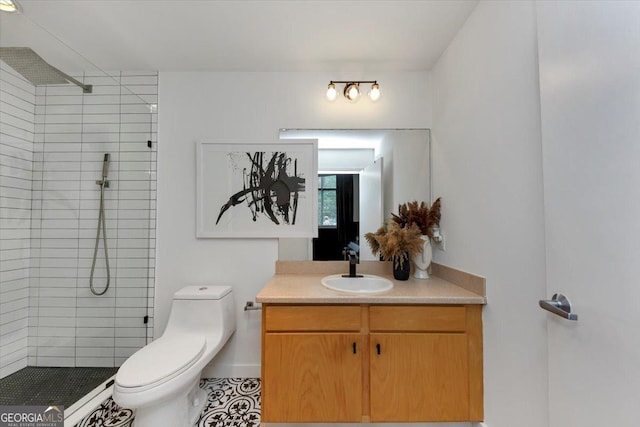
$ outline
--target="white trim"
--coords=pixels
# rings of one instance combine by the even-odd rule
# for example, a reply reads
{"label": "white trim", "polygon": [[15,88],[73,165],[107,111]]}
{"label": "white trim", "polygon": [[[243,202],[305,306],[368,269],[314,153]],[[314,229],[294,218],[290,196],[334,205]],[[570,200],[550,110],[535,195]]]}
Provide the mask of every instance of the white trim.
{"label": "white trim", "polygon": [[71,427],[77,424],[85,417],[102,404],[107,399],[112,396],[113,386],[105,387],[109,381],[115,380],[115,375],[110,378],[94,389],[67,409],[65,409],[64,416],[65,419],[64,424],[65,427]]}

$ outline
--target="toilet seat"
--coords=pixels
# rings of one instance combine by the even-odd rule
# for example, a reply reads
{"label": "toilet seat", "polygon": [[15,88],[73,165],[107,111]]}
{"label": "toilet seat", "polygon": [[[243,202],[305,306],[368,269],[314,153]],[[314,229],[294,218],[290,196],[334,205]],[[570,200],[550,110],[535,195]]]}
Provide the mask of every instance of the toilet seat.
{"label": "toilet seat", "polygon": [[204,337],[199,335],[183,335],[179,336],[164,336],[146,346],[127,359],[116,374],[116,384],[121,387],[143,391],[154,387],[170,379],[179,375],[195,363],[204,352],[206,341]]}

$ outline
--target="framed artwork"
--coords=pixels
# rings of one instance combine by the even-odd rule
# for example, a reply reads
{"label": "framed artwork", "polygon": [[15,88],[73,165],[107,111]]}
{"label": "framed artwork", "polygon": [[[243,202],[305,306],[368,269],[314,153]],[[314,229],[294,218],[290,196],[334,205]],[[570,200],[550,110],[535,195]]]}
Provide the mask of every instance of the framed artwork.
{"label": "framed artwork", "polygon": [[317,237],[317,140],[304,139],[273,143],[235,143],[197,142],[197,233],[197,238],[265,238],[288,237]]}

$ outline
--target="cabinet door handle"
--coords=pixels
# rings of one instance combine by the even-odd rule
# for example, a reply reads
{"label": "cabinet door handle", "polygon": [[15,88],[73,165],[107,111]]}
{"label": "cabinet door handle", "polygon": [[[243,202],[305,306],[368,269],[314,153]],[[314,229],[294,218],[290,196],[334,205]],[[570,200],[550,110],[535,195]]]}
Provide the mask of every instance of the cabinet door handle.
{"label": "cabinet door handle", "polygon": [[381,346],[379,343],[377,344],[376,345],[377,354],[380,355],[381,353]]}
{"label": "cabinet door handle", "polygon": [[353,354],[356,354],[357,352],[356,342],[353,342]]}

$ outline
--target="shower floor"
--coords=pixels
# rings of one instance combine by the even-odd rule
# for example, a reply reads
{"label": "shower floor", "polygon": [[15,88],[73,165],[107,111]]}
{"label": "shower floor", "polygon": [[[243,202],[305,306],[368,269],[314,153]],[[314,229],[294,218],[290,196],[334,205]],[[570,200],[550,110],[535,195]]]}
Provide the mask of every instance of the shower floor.
{"label": "shower floor", "polygon": [[72,368],[52,367],[27,367],[0,380],[0,405],[63,405],[66,409],[117,372],[118,368],[112,368],[76,367]]}

